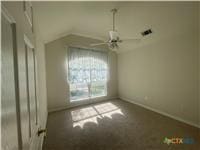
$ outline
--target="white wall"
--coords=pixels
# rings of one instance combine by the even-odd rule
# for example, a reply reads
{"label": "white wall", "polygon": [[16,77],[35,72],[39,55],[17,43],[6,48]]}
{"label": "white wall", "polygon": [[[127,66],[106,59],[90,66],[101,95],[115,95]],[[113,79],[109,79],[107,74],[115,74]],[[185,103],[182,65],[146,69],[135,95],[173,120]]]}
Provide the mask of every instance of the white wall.
{"label": "white wall", "polygon": [[69,94],[69,86],[67,82],[67,64],[66,66],[67,60],[67,50],[66,46],[69,45],[73,45],[82,47],[88,47],[89,43],[93,42],[97,42],[99,41],[93,39],[75,35],[71,35],[67,36],[46,44],[46,68],[47,88],[48,110],[51,111],[69,107],[82,104],[88,103],[101,100],[109,99],[117,97],[117,57],[115,53],[111,52],[109,54],[109,65],[111,70],[110,71],[110,79],[108,82],[108,95],[105,97],[94,100],[87,101],[82,101],[70,103]]}
{"label": "white wall", "polygon": [[[126,53],[122,53],[118,55],[118,83],[119,97],[123,99],[138,103],[151,108],[185,121],[192,124],[197,125],[198,123],[198,54],[198,47],[197,18],[197,7],[195,6],[192,12],[184,18],[186,22],[190,21],[192,23],[188,31],[182,31],[182,33],[176,34],[172,36],[163,38],[149,45],[134,49],[131,51]],[[155,35],[156,37],[156,30]]]}

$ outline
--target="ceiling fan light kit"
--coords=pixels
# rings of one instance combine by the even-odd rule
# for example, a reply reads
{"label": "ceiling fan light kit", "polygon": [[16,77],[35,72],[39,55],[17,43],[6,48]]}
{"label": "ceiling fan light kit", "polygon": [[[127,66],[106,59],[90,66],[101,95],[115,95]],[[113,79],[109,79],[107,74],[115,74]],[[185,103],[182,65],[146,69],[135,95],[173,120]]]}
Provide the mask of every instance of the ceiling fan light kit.
{"label": "ceiling fan light kit", "polygon": [[[122,43],[124,41],[136,42],[140,42],[142,40],[137,38],[124,39],[120,39],[118,32],[115,29],[115,16],[118,10],[118,9],[115,8],[111,10],[111,11],[113,15],[113,19],[112,17],[113,21],[112,29],[113,30],[109,31],[109,40],[105,42],[99,43],[94,43],[89,45],[91,46],[95,46],[104,45],[108,45],[108,46],[111,50],[115,50],[119,48],[119,47],[118,43]],[[146,34],[146,33],[147,32],[143,33]]]}

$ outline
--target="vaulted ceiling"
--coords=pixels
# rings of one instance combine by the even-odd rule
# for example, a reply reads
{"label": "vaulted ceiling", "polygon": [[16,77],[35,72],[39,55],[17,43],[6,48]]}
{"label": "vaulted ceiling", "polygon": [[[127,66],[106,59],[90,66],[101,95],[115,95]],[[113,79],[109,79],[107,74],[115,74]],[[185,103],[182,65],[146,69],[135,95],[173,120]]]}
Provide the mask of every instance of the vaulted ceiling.
{"label": "vaulted ceiling", "polygon": [[119,10],[116,16],[116,28],[119,33],[121,38],[141,38],[141,32],[148,28],[152,28],[153,34],[144,38],[141,43],[137,44],[133,43],[125,43],[121,45],[121,49],[131,50],[135,47],[140,46],[154,42],[164,38],[168,38],[180,34],[189,33],[195,31],[197,27],[197,2],[33,2],[34,12],[34,18],[37,24],[37,28],[45,42],[48,43],[49,42],[70,34],[76,34],[88,37],[104,40],[108,40],[108,33],[112,28],[112,13],[109,11],[113,8],[117,8]]}

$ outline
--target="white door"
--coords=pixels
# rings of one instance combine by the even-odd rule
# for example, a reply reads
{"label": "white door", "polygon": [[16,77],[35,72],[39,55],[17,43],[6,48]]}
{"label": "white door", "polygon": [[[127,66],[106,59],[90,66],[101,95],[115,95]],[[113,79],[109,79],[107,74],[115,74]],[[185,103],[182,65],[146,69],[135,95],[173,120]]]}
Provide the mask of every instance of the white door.
{"label": "white door", "polygon": [[[40,142],[42,138],[38,136],[38,109],[36,87],[36,79],[35,56],[35,52],[33,46],[26,36],[24,36],[24,45],[25,51],[22,53],[18,53],[20,56],[20,58],[24,57],[25,63],[25,68],[18,66],[17,44],[23,44],[21,43],[17,43],[17,39],[16,32],[20,35],[25,34],[20,31],[16,31],[16,25],[14,20],[7,10],[2,5],[1,17],[2,15],[1,30],[2,43],[1,52],[1,96],[1,110],[2,140],[1,138],[2,145],[1,150],[38,150]],[[20,90],[24,89],[23,86],[27,89],[23,91],[25,96],[20,95]]]}

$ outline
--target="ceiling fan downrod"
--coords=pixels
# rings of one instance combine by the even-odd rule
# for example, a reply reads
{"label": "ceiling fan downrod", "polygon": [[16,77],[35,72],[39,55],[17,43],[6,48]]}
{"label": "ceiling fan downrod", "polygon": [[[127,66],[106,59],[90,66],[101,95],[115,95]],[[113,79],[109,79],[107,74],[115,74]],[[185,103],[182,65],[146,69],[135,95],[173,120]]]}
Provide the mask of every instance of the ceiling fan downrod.
{"label": "ceiling fan downrod", "polygon": [[115,31],[115,14],[116,14],[118,10],[115,8],[110,11],[113,13],[113,31]]}

